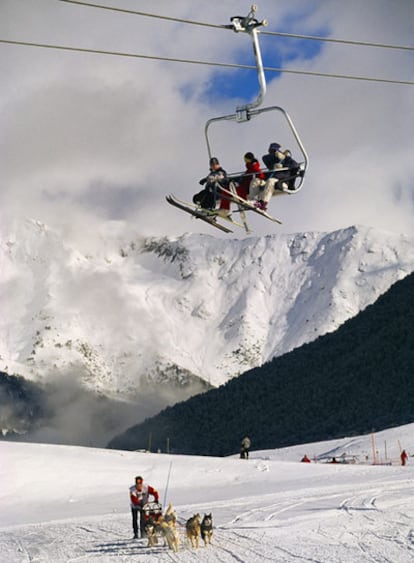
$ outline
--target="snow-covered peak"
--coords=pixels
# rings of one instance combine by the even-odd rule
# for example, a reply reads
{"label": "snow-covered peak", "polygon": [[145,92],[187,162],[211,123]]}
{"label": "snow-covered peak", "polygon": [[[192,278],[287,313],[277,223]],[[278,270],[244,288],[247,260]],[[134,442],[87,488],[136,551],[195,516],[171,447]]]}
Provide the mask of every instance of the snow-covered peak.
{"label": "snow-covered peak", "polygon": [[357,225],[330,233],[277,234],[236,240],[196,234],[186,234],[177,238],[152,238],[132,237],[118,225],[110,229],[106,238],[101,236],[93,251],[86,253],[54,231],[34,221],[25,221],[1,233],[0,260],[2,269],[0,302],[3,313],[0,323],[0,369],[33,377],[58,376],[68,370],[76,372],[84,385],[113,396],[130,397],[155,383],[183,387],[199,379],[218,386],[230,378],[331,331],[373,302],[395,282],[414,270],[414,239]]}

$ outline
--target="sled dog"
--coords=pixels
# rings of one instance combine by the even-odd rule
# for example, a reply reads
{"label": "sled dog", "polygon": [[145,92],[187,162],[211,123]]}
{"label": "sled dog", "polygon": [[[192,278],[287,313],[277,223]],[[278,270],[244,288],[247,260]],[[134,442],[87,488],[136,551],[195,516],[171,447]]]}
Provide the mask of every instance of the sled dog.
{"label": "sled dog", "polygon": [[157,534],[156,525],[153,521],[149,521],[145,527],[145,531],[148,542],[148,547],[155,547],[158,543],[158,538]]}
{"label": "sled dog", "polygon": [[167,543],[168,547],[177,553],[179,546],[179,537],[178,532],[176,528],[177,517],[176,513],[173,509],[172,504],[170,503],[164,515],[158,519],[157,528],[160,533],[164,538]]}
{"label": "sled dog", "polygon": [[187,520],[186,525],[186,533],[187,537],[190,541],[192,547],[199,547],[199,539],[201,531],[200,527],[201,521],[200,514],[197,513]]}
{"label": "sled dog", "polygon": [[202,539],[203,539],[205,546],[211,544],[211,543],[213,532],[212,512],[208,514],[204,514],[204,516],[200,526],[201,534]]}

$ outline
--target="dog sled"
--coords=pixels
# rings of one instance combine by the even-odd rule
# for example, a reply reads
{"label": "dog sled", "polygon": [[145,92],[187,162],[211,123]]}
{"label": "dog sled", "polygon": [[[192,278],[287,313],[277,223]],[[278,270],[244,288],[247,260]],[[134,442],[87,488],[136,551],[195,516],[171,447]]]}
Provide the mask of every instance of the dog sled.
{"label": "dog sled", "polygon": [[179,537],[178,532],[176,529],[176,514],[170,502],[164,514],[162,512],[162,505],[156,501],[145,504],[142,510],[142,514],[145,524],[145,531],[148,542],[148,547],[156,547],[160,536],[164,539],[164,545],[175,552],[177,552],[179,547]]}
{"label": "dog sled", "polygon": [[149,502],[143,506],[141,516],[144,520],[144,524],[145,534],[147,538],[148,542],[148,547],[155,547],[158,543],[158,530],[157,530],[160,519],[162,516],[162,505],[157,502]]}
{"label": "dog sled", "polygon": [[149,525],[153,525],[157,523],[159,519],[162,515],[162,505],[158,502],[150,502],[145,504],[142,509],[142,513],[146,527]]}

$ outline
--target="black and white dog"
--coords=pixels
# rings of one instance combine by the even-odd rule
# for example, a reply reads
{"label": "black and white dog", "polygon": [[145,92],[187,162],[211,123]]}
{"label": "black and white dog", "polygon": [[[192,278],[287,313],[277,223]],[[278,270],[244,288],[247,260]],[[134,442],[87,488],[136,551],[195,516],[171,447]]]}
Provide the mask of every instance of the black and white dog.
{"label": "black and white dog", "polygon": [[204,514],[203,520],[202,520],[200,528],[201,532],[201,536],[204,542],[205,546],[211,544],[213,532],[213,528],[212,513],[208,513],[210,514]]}

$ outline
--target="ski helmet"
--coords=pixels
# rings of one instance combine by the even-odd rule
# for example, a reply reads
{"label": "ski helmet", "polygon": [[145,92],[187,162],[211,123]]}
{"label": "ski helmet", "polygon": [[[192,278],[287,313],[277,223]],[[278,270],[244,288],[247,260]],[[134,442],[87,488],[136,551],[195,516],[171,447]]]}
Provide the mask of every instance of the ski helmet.
{"label": "ski helmet", "polygon": [[281,145],[275,142],[271,143],[268,150],[270,151],[268,152],[274,152],[278,151],[281,147]]}

